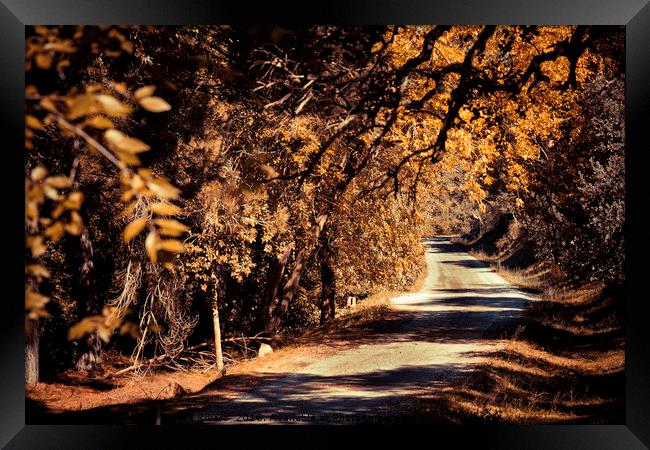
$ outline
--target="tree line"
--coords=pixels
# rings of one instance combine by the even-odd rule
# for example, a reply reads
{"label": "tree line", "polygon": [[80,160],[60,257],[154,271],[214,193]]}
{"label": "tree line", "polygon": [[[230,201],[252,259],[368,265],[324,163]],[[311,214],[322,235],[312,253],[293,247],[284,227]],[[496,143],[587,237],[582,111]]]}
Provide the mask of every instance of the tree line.
{"label": "tree line", "polygon": [[[37,26],[26,29],[26,76],[25,179],[27,380],[38,380],[40,359],[44,377],[71,366],[86,370],[101,366],[101,350],[115,347],[138,361],[163,353],[173,359],[194,343],[212,336],[220,370],[220,341],[228,334],[263,335],[304,330],[333,319],[340,298],[411,286],[423,271],[421,238],[429,233],[479,224],[490,210],[510,211],[526,224],[539,252],[579,278],[602,277],[619,283],[622,274],[623,66],[624,31],[618,27],[454,26],[319,26],[288,28],[273,26]],[[581,258],[571,259],[570,247],[581,250]]]}

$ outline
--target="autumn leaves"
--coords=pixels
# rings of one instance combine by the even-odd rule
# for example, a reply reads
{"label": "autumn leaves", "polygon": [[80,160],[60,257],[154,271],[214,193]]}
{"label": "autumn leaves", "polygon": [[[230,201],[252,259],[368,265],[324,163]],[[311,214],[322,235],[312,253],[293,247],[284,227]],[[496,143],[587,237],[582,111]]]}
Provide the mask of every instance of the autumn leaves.
{"label": "autumn leaves", "polygon": [[[171,105],[161,97],[153,95],[157,87],[151,85],[143,86],[132,92],[124,82],[89,83],[83,90],[72,88],[66,95],[55,91],[43,95],[35,85],[28,85],[25,92],[27,107],[25,134],[25,148],[29,151],[34,149],[33,139],[40,133],[42,137],[58,132],[60,137],[78,139],[85,143],[88,150],[98,153],[118,169],[123,190],[122,199],[127,204],[121,216],[130,220],[123,233],[124,242],[133,241],[144,229],[149,228],[143,245],[149,258],[153,263],[162,262],[169,269],[174,255],[184,250],[183,243],[176,239],[187,231],[188,227],[172,217],[181,213],[182,209],[171,202],[177,200],[180,191],[167,180],[144,168],[138,155],[151,150],[149,145],[120,128],[124,128],[137,106],[151,113],[163,113],[171,110]],[[74,189],[76,161],[70,176],[60,175],[50,176],[47,167],[42,163],[33,168],[25,180],[26,248],[32,253],[26,266],[26,316],[32,319],[46,316],[45,304],[50,300],[37,292],[38,283],[49,277],[49,272],[39,260],[47,251],[47,241],[59,242],[66,233],[77,236],[83,232],[84,224],[80,212],[85,193]],[[69,65],[68,58],[77,51],[71,40],[60,38],[61,28],[35,27],[36,34],[27,39],[26,70],[48,71],[53,69],[53,61],[57,61],[55,70],[61,71]],[[121,50],[112,56],[118,57],[121,51],[132,54],[133,46],[116,27],[104,27],[106,32],[104,38],[118,40]],[[139,208],[140,216],[132,217],[138,203],[149,205],[146,209]],[[95,42],[91,47],[93,52],[100,52],[101,42]],[[74,34],[84,33],[82,26]]]}

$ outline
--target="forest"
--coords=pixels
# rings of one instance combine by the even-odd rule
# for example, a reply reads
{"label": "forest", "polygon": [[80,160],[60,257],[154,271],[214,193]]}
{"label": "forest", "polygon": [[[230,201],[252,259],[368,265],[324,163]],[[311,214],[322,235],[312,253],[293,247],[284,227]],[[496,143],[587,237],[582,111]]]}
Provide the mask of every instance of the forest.
{"label": "forest", "polygon": [[[188,373],[200,369],[226,378],[230,367],[255,356],[262,345],[278,349],[287,338],[316,341],[350,315],[349,298],[369,305],[381,295],[418,289],[427,275],[425,238],[444,235],[504,276],[507,281],[540,294],[547,301],[528,311],[524,337],[571,360],[574,342],[596,345],[622,369],[625,193],[624,112],[625,100],[625,28],[597,26],[98,26],[47,26],[27,26],[25,45],[25,382],[46,392],[50,384],[120,376],[146,377],[161,371]],[[390,306],[372,309],[373,319],[390,317]]]}

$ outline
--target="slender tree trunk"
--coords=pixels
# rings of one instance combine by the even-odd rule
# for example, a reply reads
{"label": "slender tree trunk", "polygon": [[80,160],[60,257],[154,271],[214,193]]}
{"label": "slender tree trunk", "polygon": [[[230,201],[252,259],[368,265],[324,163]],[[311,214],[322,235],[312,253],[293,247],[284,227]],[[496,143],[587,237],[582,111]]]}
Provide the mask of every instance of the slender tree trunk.
{"label": "slender tree trunk", "polygon": [[281,325],[287,310],[288,310],[288,306],[294,295],[299,283],[306,260],[311,252],[310,252],[308,248],[303,248],[298,254],[297,258],[291,273],[283,287],[282,294],[272,316],[269,321],[266,328],[266,332],[277,332]]}
{"label": "slender tree trunk", "polygon": [[216,269],[215,273],[214,290],[214,294],[212,307],[213,319],[213,327],[215,348],[216,366],[217,370],[219,373],[223,372],[224,366],[223,359],[221,335],[218,302],[221,291],[222,280],[220,271]]}
{"label": "slender tree trunk", "polygon": [[39,350],[40,332],[38,320],[27,319],[25,333],[25,384],[33,384],[39,382]]}
{"label": "slender tree trunk", "polygon": [[321,239],[320,248],[321,252],[320,257],[321,281],[321,311],[320,324],[322,325],[335,317],[335,301],[336,291],[335,278],[333,270],[333,249],[330,242],[331,229],[328,226],[321,234]]}
{"label": "slender tree trunk", "polygon": [[273,263],[270,274],[270,280],[267,286],[264,298],[264,303],[262,308],[262,312],[260,320],[260,327],[263,328],[268,324],[272,316],[276,303],[281,281],[284,275],[289,259],[291,252],[291,248],[288,248],[282,255],[279,260],[277,260]]}
{"label": "slender tree trunk", "polygon": [[[93,254],[93,248],[88,229],[85,226],[80,238],[81,256],[81,265],[79,268],[79,284],[76,291],[76,295],[80,301],[78,307],[80,315],[89,315],[93,314],[94,294],[94,281],[92,273],[94,267]],[[92,370],[101,366],[101,350],[102,346],[101,341],[97,333],[91,333],[80,341],[79,355],[75,363],[76,370]]]}
{"label": "slender tree trunk", "polygon": [[310,242],[299,252],[292,270],[282,289],[281,297],[278,302],[273,314],[268,323],[265,330],[272,333],[278,331],[283,321],[291,301],[296,291],[305,266],[309,258],[312,254],[315,246],[319,240],[320,234],[327,222],[329,215],[328,213],[320,214],[312,228],[312,237]]}
{"label": "slender tree trunk", "polygon": [[322,285],[321,292],[321,311],[320,324],[322,325],[335,317],[335,281],[333,271],[330,265],[329,261],[321,261],[321,281]]}

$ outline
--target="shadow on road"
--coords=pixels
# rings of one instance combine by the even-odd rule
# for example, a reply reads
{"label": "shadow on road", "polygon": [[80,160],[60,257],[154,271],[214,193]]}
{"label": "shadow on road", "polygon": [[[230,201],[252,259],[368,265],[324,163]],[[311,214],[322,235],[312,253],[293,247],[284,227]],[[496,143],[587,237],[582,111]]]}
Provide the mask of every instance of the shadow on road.
{"label": "shadow on road", "polygon": [[[522,323],[522,314],[528,302],[519,290],[487,283],[478,283],[471,288],[435,287],[424,292],[400,296],[400,307],[374,321],[369,321],[317,337],[318,345],[331,348],[342,353],[362,348],[385,349],[388,362],[392,351],[402,351],[404,343],[423,349],[421,360],[394,366],[326,375],[304,371],[259,372],[225,376],[199,393],[161,402],[148,401],[95,408],[83,411],[59,413],[45,410],[41,404],[28,401],[28,423],[156,423],[238,423],[237,418],[244,418],[246,423],[336,423],[397,422],[422,423],[531,422],[595,423],[603,416],[610,422],[623,417],[620,398],[608,394],[607,386],[620,386],[624,372],[619,371],[574,379],[566,368],[553,362],[553,358],[501,349],[494,351],[492,345],[513,334],[517,325]],[[463,251],[445,238],[432,238],[426,243],[430,251],[436,253],[457,253]],[[487,265],[468,259],[440,261],[464,269],[487,269]],[[439,348],[451,356],[441,362],[431,363],[425,353]],[[495,404],[510,406],[508,415],[494,409]],[[468,364],[466,358],[476,358],[477,363]],[[595,397],[590,390],[605,393]],[[312,346],[314,337],[304,340]]]}

